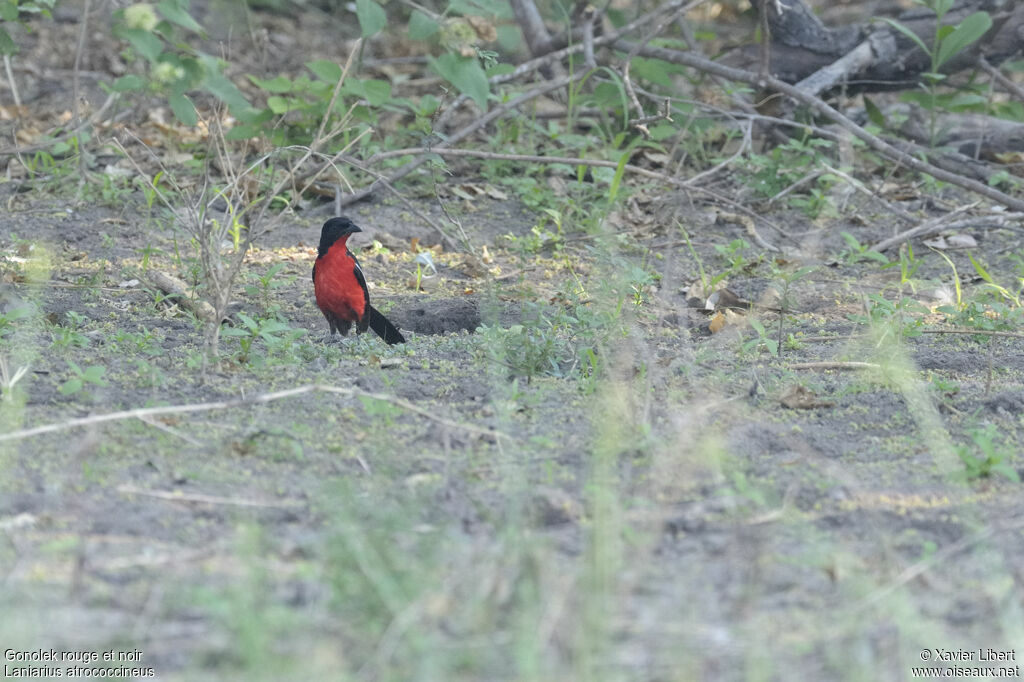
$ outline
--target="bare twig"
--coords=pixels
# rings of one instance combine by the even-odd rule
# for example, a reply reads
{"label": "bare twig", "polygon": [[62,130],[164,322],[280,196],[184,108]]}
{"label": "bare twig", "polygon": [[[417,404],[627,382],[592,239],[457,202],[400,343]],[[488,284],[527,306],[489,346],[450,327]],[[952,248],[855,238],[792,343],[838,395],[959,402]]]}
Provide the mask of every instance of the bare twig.
{"label": "bare twig", "polygon": [[535,56],[548,52],[551,41],[551,37],[533,0],[510,0],[513,12],[531,52]]}
{"label": "bare twig", "polygon": [[647,123],[665,118],[671,121],[668,115],[668,105],[666,100],[664,116],[647,116],[638,98],[629,74],[632,61],[640,47],[645,46],[665,29],[666,25],[684,14],[688,7],[684,5],[661,19],[649,33],[641,39],[631,51],[626,56],[622,76],[624,86],[631,103],[637,113],[637,118],[630,120],[629,125],[640,132],[646,140],[650,138],[650,133],[646,126]]}
{"label": "bare twig", "polygon": [[499,439],[516,440],[503,432],[451,420],[396,396],[362,391],[357,389],[318,384],[310,384],[279,391],[260,394],[247,398],[199,403],[134,409],[73,419],[64,422],[45,425],[4,434],[0,434],[0,442],[19,440],[49,433],[53,433],[101,423],[171,414],[183,414],[218,410],[269,403],[309,393],[323,392],[350,397],[363,397],[390,403],[450,428]]}
{"label": "bare twig", "polygon": [[1024,102],[1024,89],[1019,85],[1010,79],[997,68],[987,61],[984,56],[980,56],[978,60],[979,66],[1007,91],[1012,94],[1020,101]]}
{"label": "bare twig", "polygon": [[951,222],[952,218],[965,212],[975,207],[976,203],[961,207],[950,213],[930,219],[912,228],[880,242],[872,246],[870,250],[881,252],[892,248],[912,239],[930,235],[946,229],[961,229],[979,224],[987,224],[998,223],[998,219],[989,217],[973,218]]}
{"label": "bare twig", "polygon": [[19,92],[13,74],[10,55],[5,53],[3,56],[4,65],[9,87],[11,91],[15,106],[19,109],[22,107]]}
{"label": "bare twig", "polygon": [[[87,34],[91,0],[85,0],[82,12],[80,28],[73,67],[72,86],[72,126],[77,129],[80,124],[80,83],[79,72]],[[80,177],[78,187],[82,187],[86,179],[86,156],[83,152],[78,154],[78,162]]]}
{"label": "bare twig", "polygon": [[125,484],[117,487],[118,492],[128,495],[140,495],[169,501],[221,505],[264,508],[291,508],[304,505],[303,501],[291,499],[262,501],[242,498],[230,498],[218,496],[214,496],[198,493],[189,493],[178,491],[148,490]]}
{"label": "bare twig", "polygon": [[795,363],[787,366],[787,369],[881,369],[880,365],[874,363],[851,361],[824,361],[818,362]]}
{"label": "bare twig", "polygon": [[919,332],[929,334],[948,334],[971,335],[978,335],[999,337],[1020,338],[1024,338],[1024,333],[988,330],[944,329],[924,329]]}
{"label": "bare twig", "polygon": [[587,69],[593,69],[597,67],[594,49],[594,25],[597,15],[593,7],[588,6],[584,12],[583,17],[583,44],[584,64]]}
{"label": "bare twig", "polygon": [[822,164],[822,168],[828,172],[842,179],[855,189],[883,205],[887,211],[898,217],[902,220],[909,223],[915,222],[916,218],[911,214],[903,209],[884,200],[860,181],[844,172],[827,164]]}

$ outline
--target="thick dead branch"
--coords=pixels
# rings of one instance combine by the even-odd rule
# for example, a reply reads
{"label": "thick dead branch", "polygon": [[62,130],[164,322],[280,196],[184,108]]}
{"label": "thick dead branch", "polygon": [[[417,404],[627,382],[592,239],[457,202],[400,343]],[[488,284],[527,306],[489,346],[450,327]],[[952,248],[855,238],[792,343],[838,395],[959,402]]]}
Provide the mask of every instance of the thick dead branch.
{"label": "thick dead branch", "polygon": [[167,296],[172,298],[175,302],[189,310],[200,319],[209,323],[215,323],[217,315],[213,307],[208,303],[197,297],[194,293],[184,282],[177,278],[159,271],[149,271],[148,278],[152,284]]}
{"label": "thick dead branch", "polygon": [[[1019,211],[1024,210],[1024,200],[1010,196],[983,183],[943,169],[907,154],[889,143],[868,132],[819,98],[809,95],[792,85],[774,77],[763,77],[751,72],[733,68],[681,51],[643,45],[638,51],[640,55],[664,60],[693,68],[731,80],[750,84],[760,88],[773,90],[792,98],[831,120],[863,141],[870,147],[884,156],[913,170],[924,173],[943,181],[951,183]],[[628,52],[632,51],[636,44],[621,40],[614,44],[615,48]]]}
{"label": "thick dead branch", "polygon": [[512,9],[524,37],[531,52],[535,57],[550,51],[551,37],[533,0],[511,0]]}
{"label": "thick dead branch", "polygon": [[[922,73],[931,70],[931,59],[911,39],[891,27],[868,21],[858,25],[834,29],[824,26],[802,0],[786,0],[785,4],[773,0],[755,0],[755,5],[766,4],[771,40],[771,75],[785,82],[800,83],[801,89],[814,94],[844,83],[853,91],[866,91],[903,89],[917,84]],[[1017,3],[1003,3],[998,0],[960,0],[944,18],[943,25],[954,25],[975,11],[988,11],[993,19],[993,26],[984,37],[947,62],[941,70],[948,74],[976,67],[980,57],[995,65],[1020,53],[1024,31],[1024,5]],[[928,9],[913,9],[900,15],[897,20],[929,45],[936,30],[935,14]],[[749,71],[757,70],[762,60],[761,46],[748,45],[730,54],[722,63]]]}
{"label": "thick dead branch", "polygon": [[955,148],[962,156],[994,160],[998,154],[1024,151],[1024,123],[973,113],[958,113],[942,111],[929,112],[914,104],[901,103],[885,109],[886,120],[904,119],[899,132],[909,139],[923,145],[930,145],[931,116],[935,116],[936,137],[933,144],[937,147]]}

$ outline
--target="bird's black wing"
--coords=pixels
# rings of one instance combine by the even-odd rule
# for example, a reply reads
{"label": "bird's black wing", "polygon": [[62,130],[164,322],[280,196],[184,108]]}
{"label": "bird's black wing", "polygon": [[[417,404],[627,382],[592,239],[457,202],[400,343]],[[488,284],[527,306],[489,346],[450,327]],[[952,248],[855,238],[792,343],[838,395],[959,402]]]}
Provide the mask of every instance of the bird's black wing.
{"label": "bird's black wing", "polygon": [[315,272],[316,266],[315,262],[314,262],[312,270],[312,274],[311,276],[314,283],[315,283]]}
{"label": "bird's black wing", "polygon": [[350,250],[348,254],[352,259],[354,263],[354,274],[357,281],[363,290],[366,303],[369,304],[369,295],[366,282],[358,260]]}

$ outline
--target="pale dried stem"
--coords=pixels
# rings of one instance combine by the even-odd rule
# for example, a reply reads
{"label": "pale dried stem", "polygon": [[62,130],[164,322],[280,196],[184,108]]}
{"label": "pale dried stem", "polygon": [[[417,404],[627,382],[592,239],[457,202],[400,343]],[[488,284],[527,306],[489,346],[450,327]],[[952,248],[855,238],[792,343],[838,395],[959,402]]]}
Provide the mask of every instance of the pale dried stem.
{"label": "pale dried stem", "polygon": [[392,404],[447,427],[498,439],[517,440],[502,432],[448,419],[404,399],[391,395],[362,391],[358,389],[319,384],[310,384],[284,390],[260,394],[247,398],[190,404],[131,409],[122,411],[73,419],[63,422],[45,425],[0,435],[0,442],[20,440],[41,435],[109,422],[165,415],[205,412],[269,403],[309,393],[327,393],[350,397],[364,397]]}

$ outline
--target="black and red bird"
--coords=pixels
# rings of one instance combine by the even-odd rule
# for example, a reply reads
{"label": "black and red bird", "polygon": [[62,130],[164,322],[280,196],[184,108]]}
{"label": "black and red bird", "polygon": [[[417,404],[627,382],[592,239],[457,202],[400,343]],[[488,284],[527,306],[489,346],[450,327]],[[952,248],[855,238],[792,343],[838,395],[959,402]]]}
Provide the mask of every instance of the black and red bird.
{"label": "black and red bird", "polygon": [[336,331],[346,336],[354,322],[358,334],[370,328],[388,344],[404,343],[405,339],[396,327],[371,305],[365,279],[357,259],[347,247],[348,238],[355,232],[361,232],[360,228],[344,216],[328,220],[323,226],[318,251],[312,274],[316,303],[329,323],[332,336]]}

